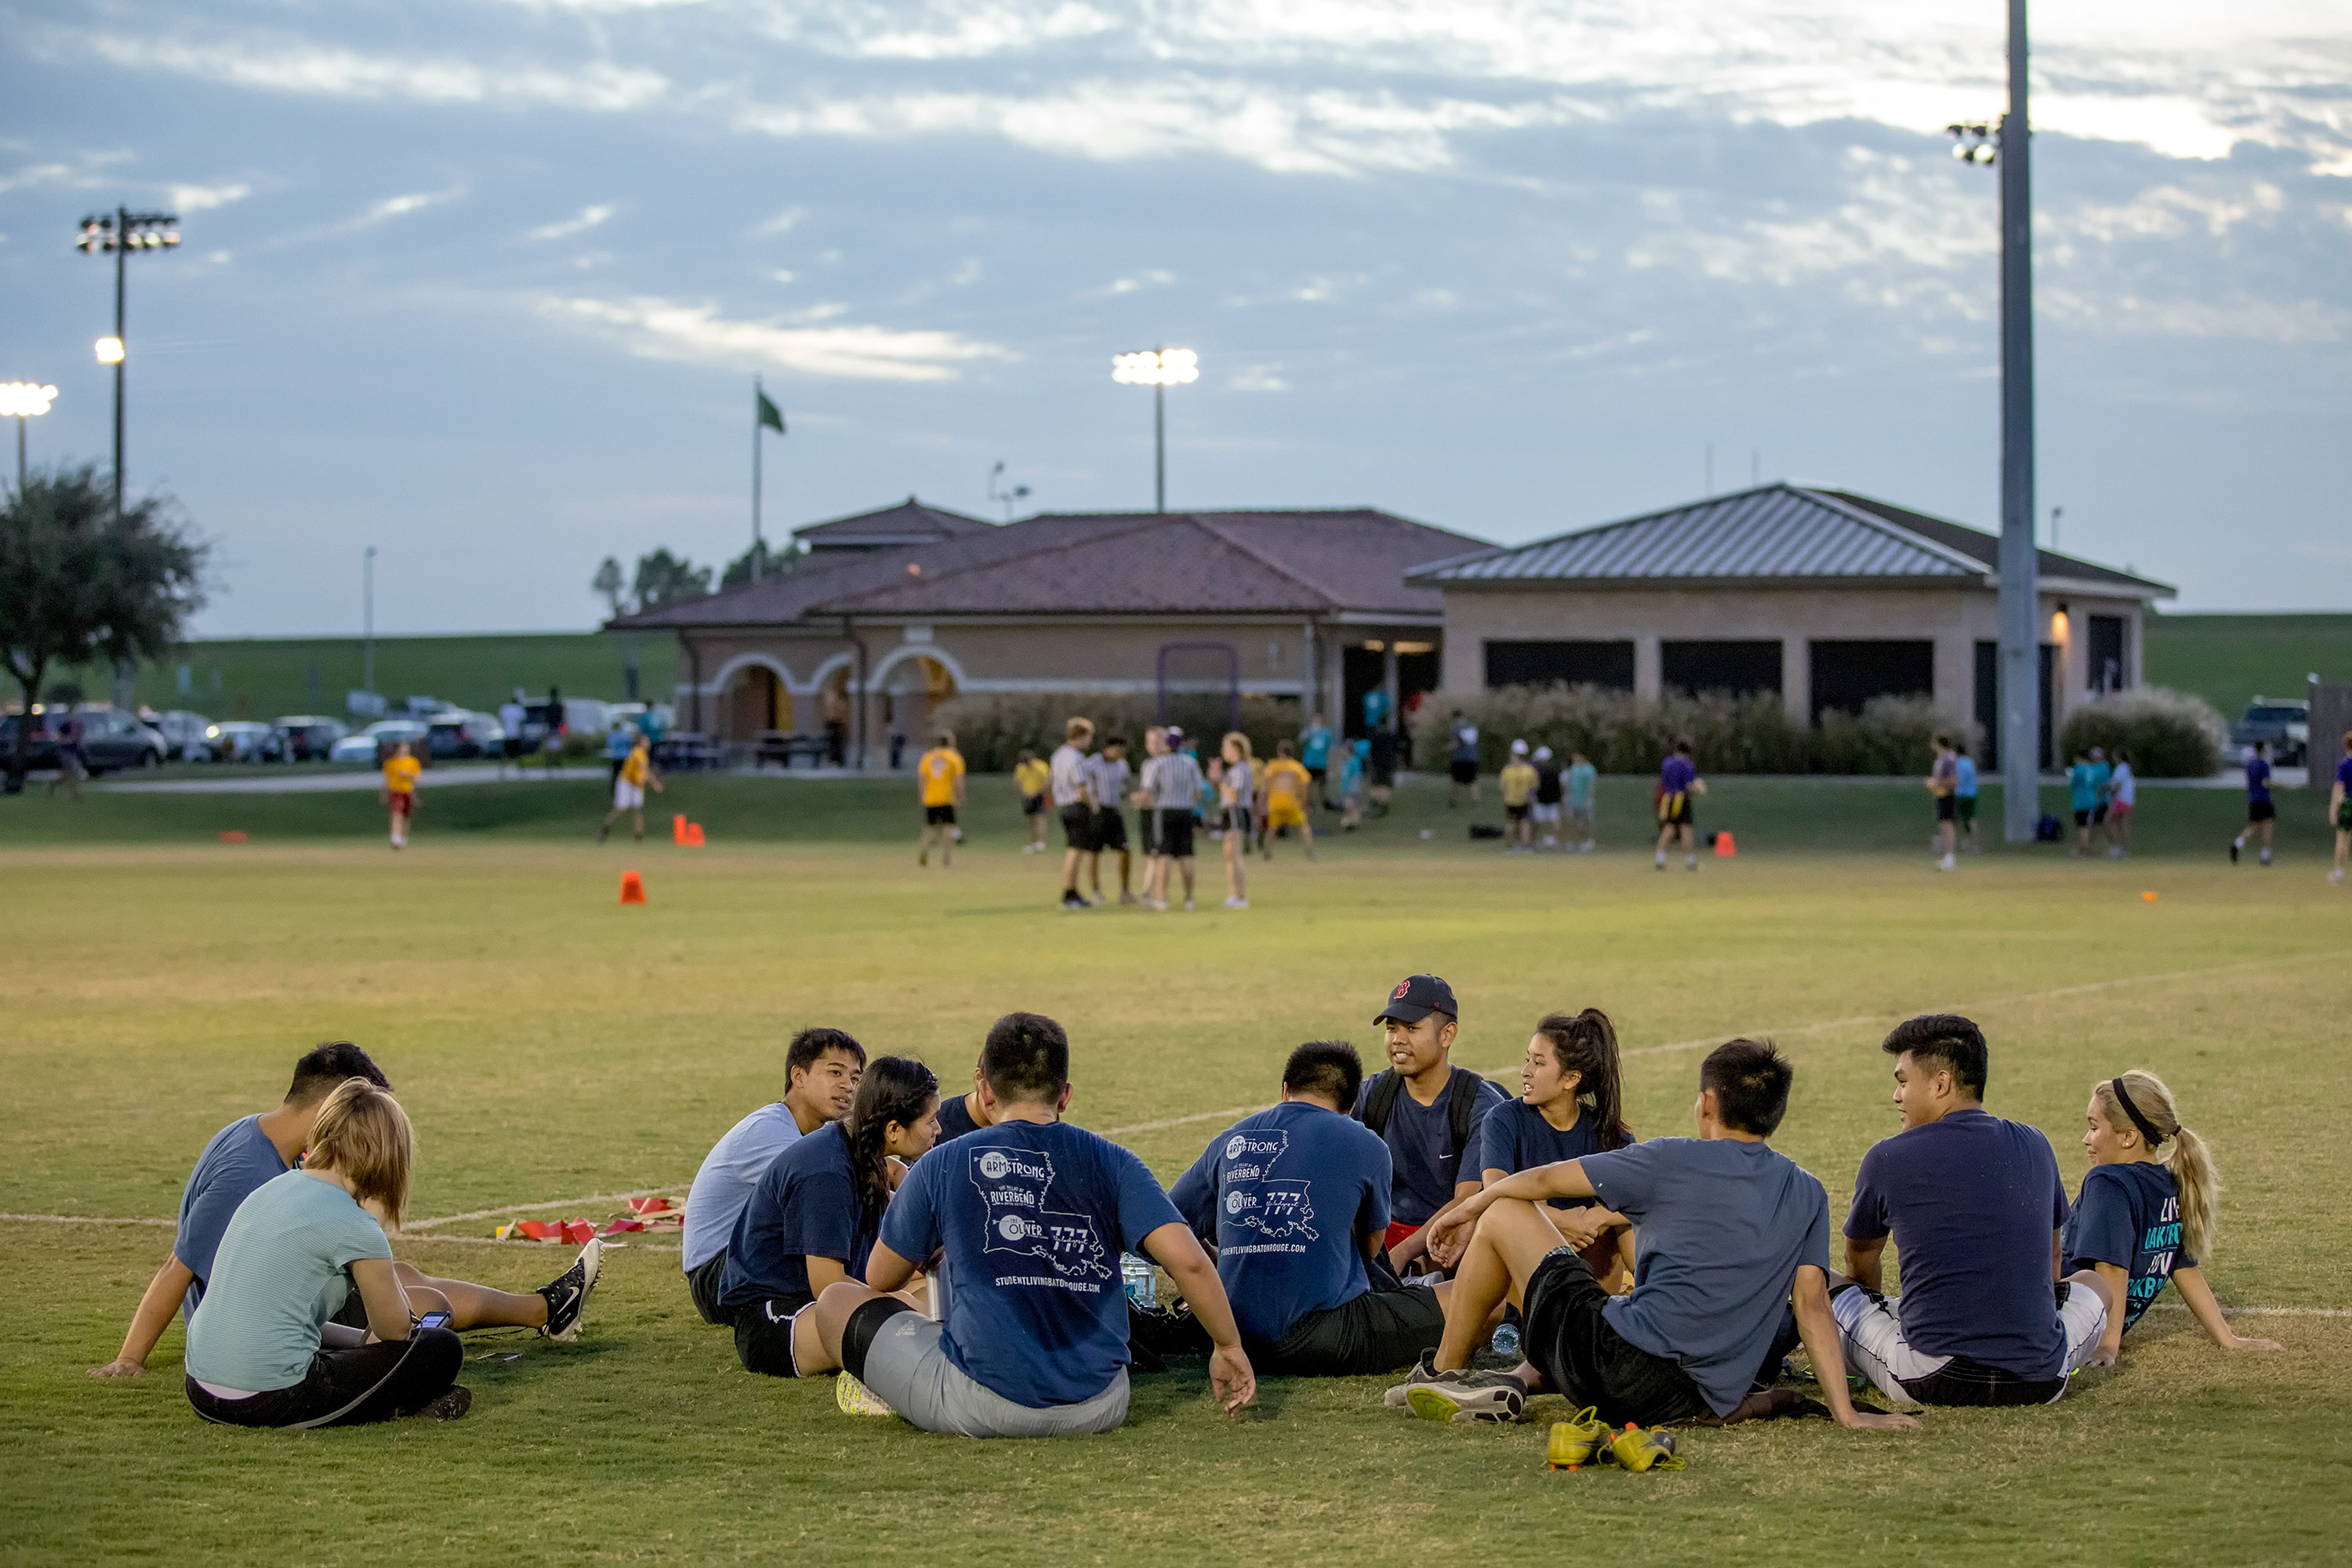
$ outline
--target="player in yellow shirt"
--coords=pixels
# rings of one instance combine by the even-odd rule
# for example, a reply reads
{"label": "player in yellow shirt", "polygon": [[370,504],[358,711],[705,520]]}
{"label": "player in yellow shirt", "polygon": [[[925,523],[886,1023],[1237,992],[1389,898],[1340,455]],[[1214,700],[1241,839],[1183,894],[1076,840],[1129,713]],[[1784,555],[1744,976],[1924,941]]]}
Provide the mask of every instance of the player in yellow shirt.
{"label": "player in yellow shirt", "polygon": [[936,735],[934,746],[919,758],[917,764],[924,821],[919,838],[919,865],[927,865],[933,833],[937,833],[943,868],[952,865],[952,847],[956,832],[957,808],[964,799],[965,762],[955,747],[952,732],[942,731]]}
{"label": "player in yellow shirt", "polygon": [[1530,804],[1540,776],[1529,759],[1529,745],[1523,738],[1512,742],[1509,761],[1500,773],[1499,784],[1507,817],[1507,849],[1532,851],[1534,847]]}
{"label": "player in yellow shirt", "polygon": [[646,788],[661,793],[664,787],[651,759],[649,742],[641,732],[635,739],[628,756],[623,761],[614,784],[614,805],[603,821],[596,838],[604,843],[612,826],[625,810],[634,814],[634,838],[641,844],[644,839],[644,805]]}
{"label": "player in yellow shirt", "polygon": [[1265,806],[1259,831],[1258,843],[1263,857],[1271,859],[1268,832],[1286,826],[1298,830],[1308,860],[1316,859],[1312,828],[1307,807],[1313,777],[1296,756],[1295,743],[1288,740],[1278,741],[1276,758],[1265,767],[1263,797]]}
{"label": "player in yellow shirt", "polygon": [[395,849],[404,848],[415,802],[417,783],[423,765],[414,755],[408,742],[401,742],[394,744],[392,754],[383,764],[384,783],[381,798],[390,810],[390,846]]}
{"label": "player in yellow shirt", "polygon": [[1029,749],[1020,752],[1013,776],[1030,837],[1024,847],[1024,853],[1043,853],[1046,851],[1045,811],[1051,782],[1051,767]]}

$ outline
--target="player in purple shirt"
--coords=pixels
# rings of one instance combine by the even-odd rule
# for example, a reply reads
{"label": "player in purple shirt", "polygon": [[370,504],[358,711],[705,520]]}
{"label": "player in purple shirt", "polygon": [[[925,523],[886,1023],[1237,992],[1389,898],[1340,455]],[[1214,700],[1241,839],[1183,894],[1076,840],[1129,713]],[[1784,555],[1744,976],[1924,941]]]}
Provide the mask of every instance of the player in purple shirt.
{"label": "player in purple shirt", "polygon": [[2340,885],[2344,882],[2348,857],[2352,857],[2352,731],[2347,731],[2343,739],[2345,754],[2337,763],[2329,801],[2328,816],[2336,830],[2334,861],[2328,879],[2331,884]]}
{"label": "player in purple shirt", "polygon": [[1684,850],[1686,868],[1694,871],[1698,868],[1694,845],[1694,802],[1707,790],[1692,760],[1690,742],[1678,739],[1662,765],[1656,802],[1656,814],[1660,827],[1656,848],[1655,868],[1665,870],[1668,852],[1677,837]]}
{"label": "player in purple shirt", "polygon": [[2265,755],[2265,743],[2257,740],[2251,744],[2244,768],[2248,803],[2247,826],[2234,838],[2230,849],[2230,860],[2235,865],[2249,838],[2260,832],[2260,862],[2266,866],[2272,864],[2275,808],[2271,793],[2272,767]]}

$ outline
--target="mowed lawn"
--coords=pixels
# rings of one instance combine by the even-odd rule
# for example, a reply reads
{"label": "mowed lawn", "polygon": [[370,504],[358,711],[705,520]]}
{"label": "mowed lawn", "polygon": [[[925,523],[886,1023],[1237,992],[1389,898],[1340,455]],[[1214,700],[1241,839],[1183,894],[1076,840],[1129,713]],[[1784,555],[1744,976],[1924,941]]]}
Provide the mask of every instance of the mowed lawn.
{"label": "mowed lawn", "polygon": [[[1129,1425],[1113,1437],[1045,1445],[973,1444],[835,1413],[831,1385],[752,1378],[688,1305],[675,1251],[642,1243],[614,1252],[577,1345],[478,1336],[465,1377],[477,1399],[467,1419],[291,1436],[205,1427],[185,1405],[175,1326],[138,1383],[93,1383],[171,1237],[158,1226],[0,1221],[0,1451],[9,1482],[0,1552],[16,1561],[782,1560],[824,1563],[1712,1561],[2340,1562],[2352,1529],[2352,1258],[2343,1240],[2352,895],[2323,885],[2316,803],[2289,796],[2290,851],[2279,868],[2230,868],[2217,851],[2236,799],[2199,791],[2143,794],[2155,854],[2120,864],[2011,851],[1930,871],[1918,796],[1888,786],[1720,784],[1706,812],[1742,826],[1740,856],[1661,876],[1630,846],[1636,786],[1619,786],[1616,847],[1589,858],[1508,857],[1466,841],[1432,791],[1309,868],[1286,845],[1242,913],[1054,912],[1054,863],[1015,853],[1012,813],[990,794],[953,872],[916,868],[897,793],[760,795],[688,780],[672,795],[715,822],[709,848],[590,847],[593,786],[477,786],[429,801],[415,848],[395,858],[374,840],[365,796],[286,843],[270,837],[276,802],[229,796],[254,842],[224,847],[184,801],[0,802],[0,878],[12,916],[9,1025],[0,1031],[0,1212],[168,1218],[195,1151],[226,1120],[272,1102],[296,1054],[321,1037],[358,1039],[386,1067],[420,1131],[420,1219],[684,1184],[715,1136],[776,1093],[789,1032],[827,1022],[964,1081],[986,1024],[1016,1006],[1055,1015],[1074,1038],[1075,1121],[1113,1131],[1171,1181],[1234,1109],[1265,1102],[1289,1046],[1335,1035],[1375,1050],[1371,1015],[1402,973],[1437,970],[1466,1008],[1457,1061],[1508,1068],[1541,1012],[1598,1004],[1620,1021],[1637,1130],[1685,1133],[1701,1047],[1742,1031],[1775,1037],[1799,1064],[1794,1103],[1777,1144],[1824,1180],[1837,1220],[1863,1150],[1894,1128],[1879,1037],[1915,1010],[1966,1009],[1994,1042],[1990,1108],[2048,1130],[2072,1188],[2091,1079],[2141,1066],[2168,1079],[2230,1182],[2210,1278],[2225,1303],[2299,1310],[2241,1321],[2289,1347],[2280,1356],[2225,1355],[2177,1310],[2151,1314],[2116,1371],[2091,1373],[2053,1409],[1928,1414],[1916,1436],[1864,1436],[1810,1421],[1688,1435],[1682,1474],[1547,1473],[1541,1420],[1500,1431],[1421,1424],[1380,1405],[1381,1381],[1270,1381],[1244,1417],[1216,1415],[1197,1363],[1139,1382]],[[555,1271],[557,1249],[488,1244],[488,1216],[430,1228],[396,1244],[424,1268],[522,1289]],[[790,801],[793,831],[716,830],[745,800]],[[645,873],[650,905],[615,904],[621,868]],[[608,1215],[612,1201],[528,1212]]]}

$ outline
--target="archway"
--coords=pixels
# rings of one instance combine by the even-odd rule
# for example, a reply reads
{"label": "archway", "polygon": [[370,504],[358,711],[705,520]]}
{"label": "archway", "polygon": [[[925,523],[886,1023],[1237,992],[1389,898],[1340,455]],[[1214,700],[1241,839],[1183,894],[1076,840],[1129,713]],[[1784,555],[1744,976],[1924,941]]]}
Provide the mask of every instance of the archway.
{"label": "archway", "polygon": [[793,730],[794,704],[786,672],[765,658],[751,658],[726,672],[717,702],[717,738],[728,742],[747,744],[755,741],[761,731]]}
{"label": "archway", "polygon": [[929,745],[934,714],[939,707],[957,695],[959,688],[953,672],[944,661],[926,652],[895,658],[887,665],[877,680],[883,735],[888,739],[892,766],[910,763],[913,756]]}

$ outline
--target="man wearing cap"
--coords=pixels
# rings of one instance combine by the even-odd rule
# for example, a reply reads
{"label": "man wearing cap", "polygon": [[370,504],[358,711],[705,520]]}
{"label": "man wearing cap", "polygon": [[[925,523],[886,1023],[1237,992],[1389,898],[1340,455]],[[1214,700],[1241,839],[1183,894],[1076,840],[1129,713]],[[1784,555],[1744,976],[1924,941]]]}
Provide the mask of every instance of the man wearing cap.
{"label": "man wearing cap", "polygon": [[1530,805],[1540,777],[1535,765],[1530,762],[1528,742],[1517,738],[1511,744],[1509,760],[1500,773],[1499,787],[1506,808],[1507,849],[1532,851],[1534,844]]}
{"label": "man wearing cap", "polygon": [[1354,1117],[1388,1143],[1392,1160],[1391,1220],[1385,1238],[1391,1266],[1401,1269],[1426,1252],[1423,1230],[1430,1221],[1482,1185],[1475,1159],[1465,1163],[1465,1152],[1477,1150],[1484,1120],[1507,1100],[1500,1089],[1475,1073],[1451,1066],[1450,1053],[1458,1031],[1458,1005],[1447,982],[1433,974],[1413,974],[1396,984],[1374,1023],[1383,1027],[1390,1068],[1366,1080],[1355,1102]]}

